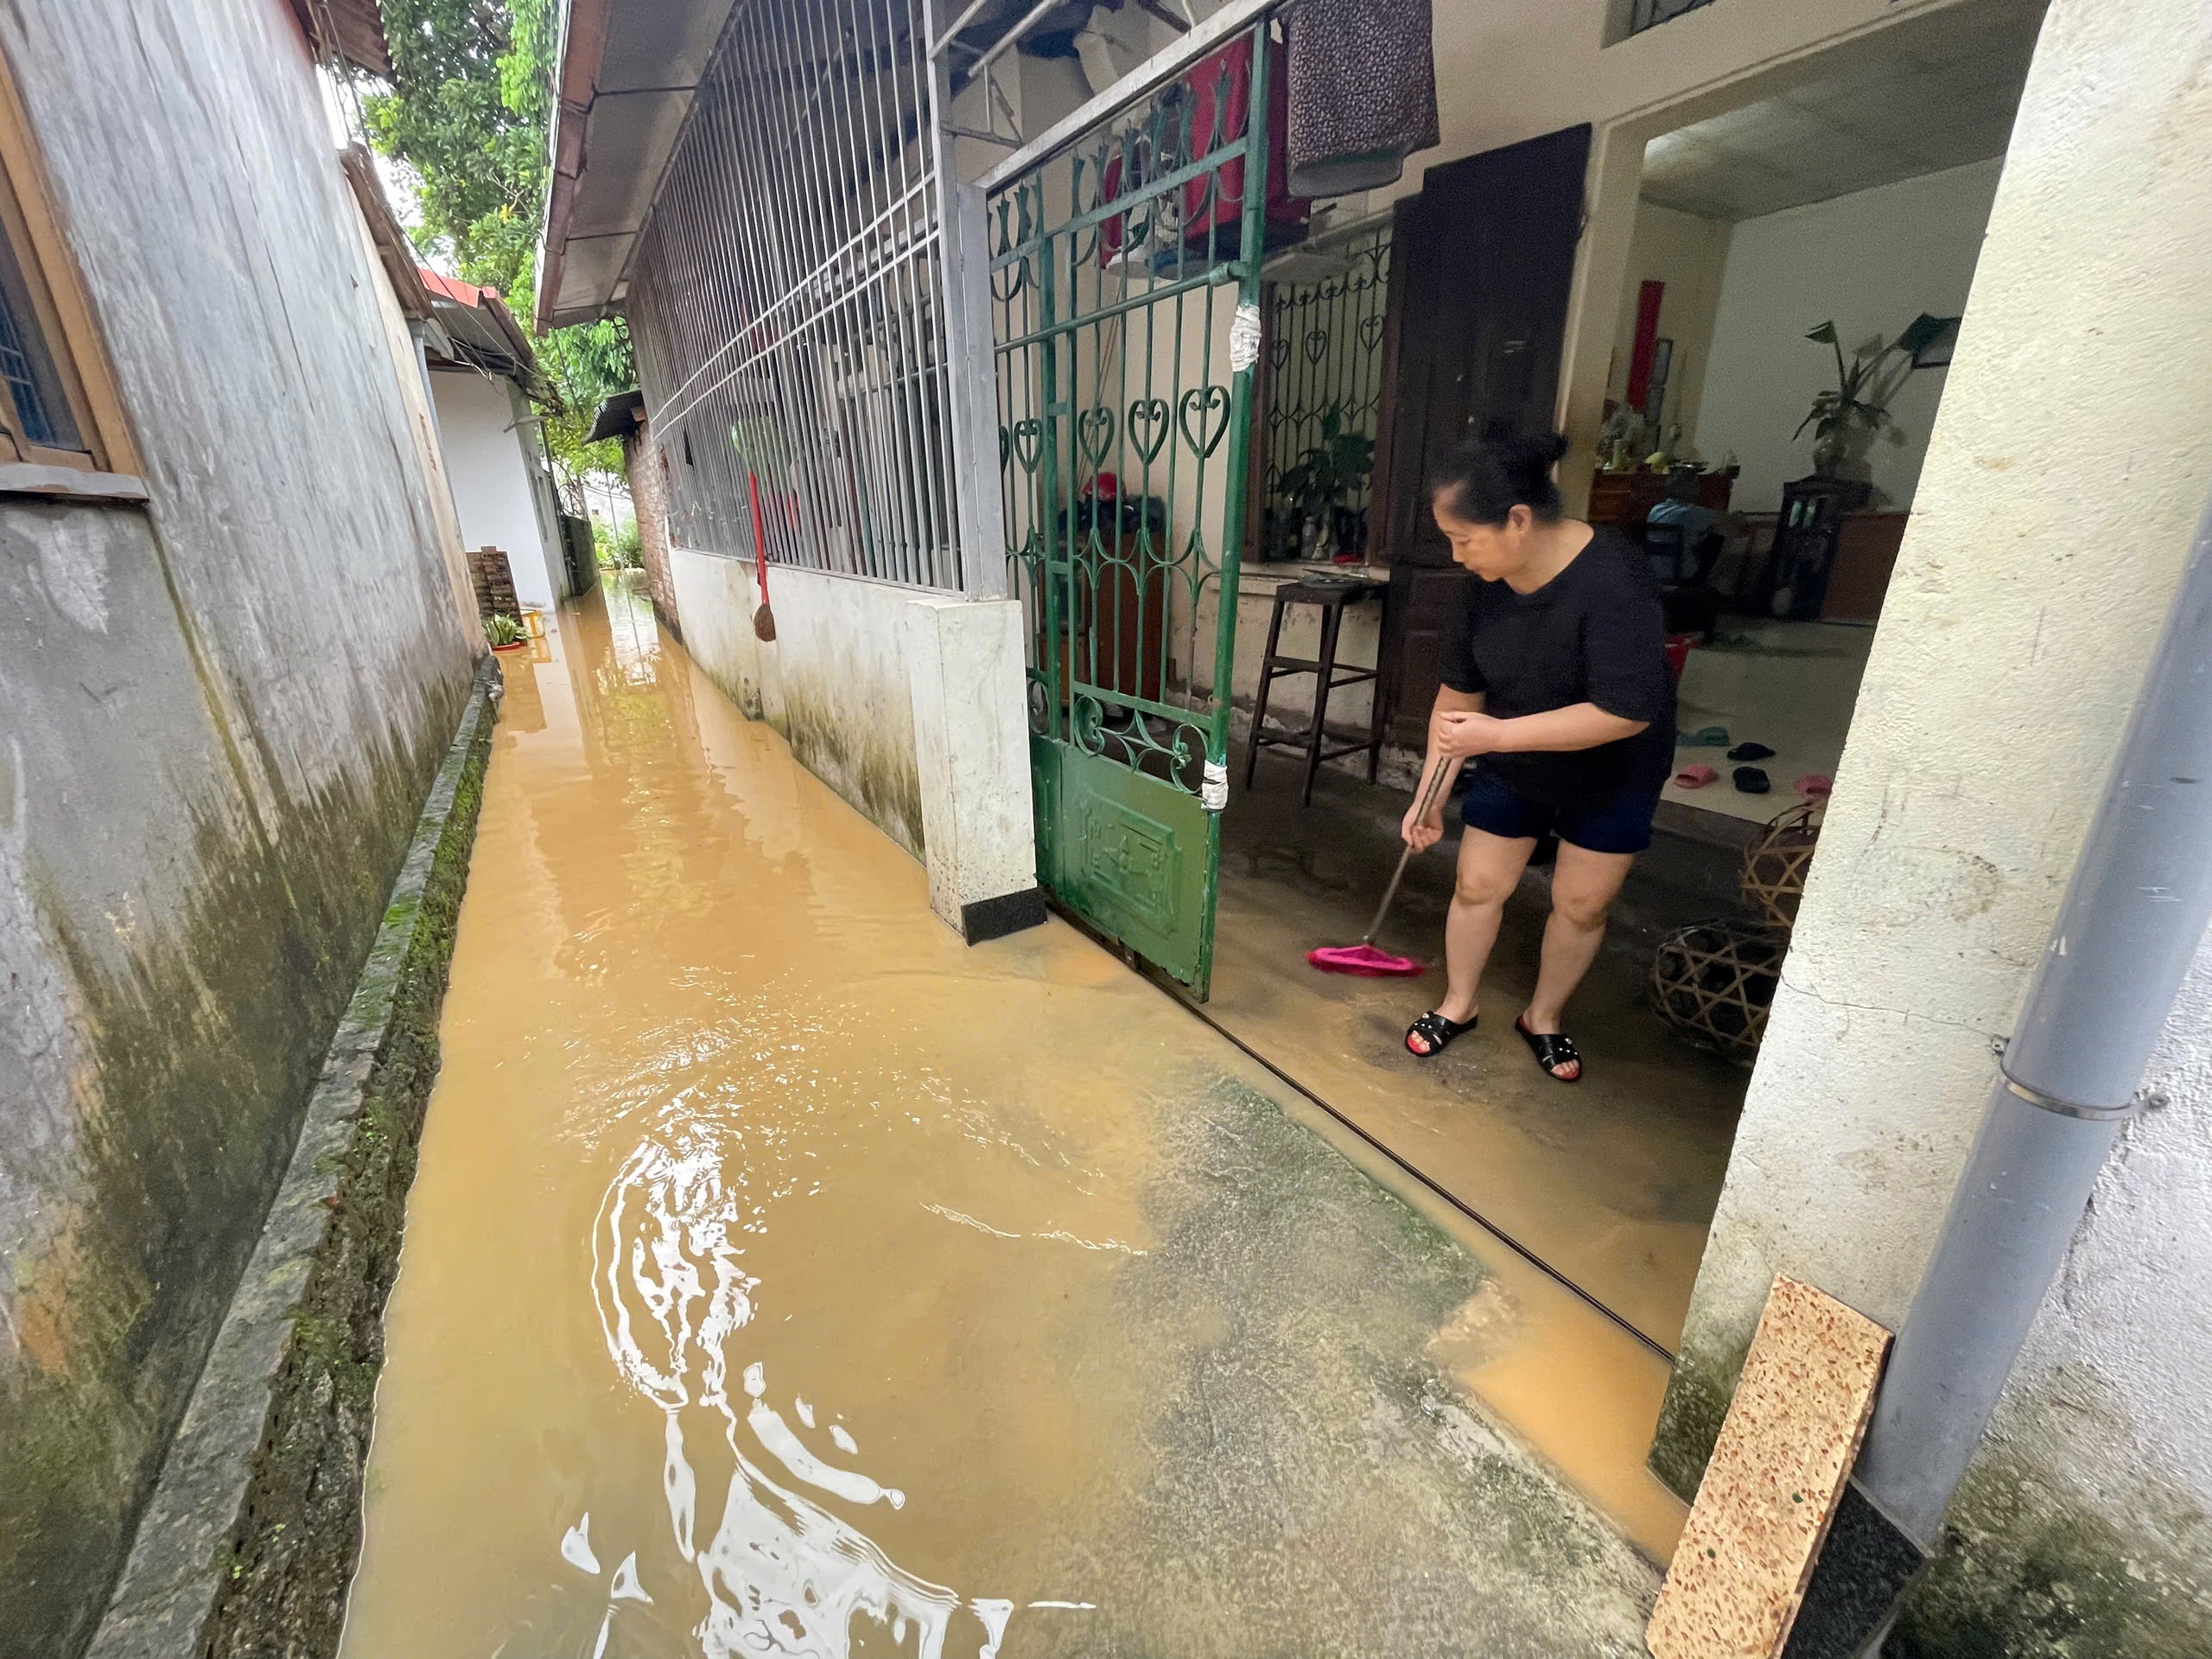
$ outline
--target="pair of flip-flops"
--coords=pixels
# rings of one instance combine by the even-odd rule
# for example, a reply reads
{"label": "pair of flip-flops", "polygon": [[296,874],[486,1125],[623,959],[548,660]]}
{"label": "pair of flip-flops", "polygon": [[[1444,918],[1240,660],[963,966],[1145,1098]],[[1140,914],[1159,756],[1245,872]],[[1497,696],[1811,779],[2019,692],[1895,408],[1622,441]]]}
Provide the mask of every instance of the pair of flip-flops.
{"label": "pair of flip-flops", "polygon": [[[1563,1033],[1539,1033],[1528,1027],[1524,1017],[1516,1019],[1514,1029],[1528,1046],[1540,1068],[1554,1080],[1569,1084],[1580,1081],[1583,1061],[1573,1039]],[[1414,1020],[1405,1033],[1404,1046],[1418,1058],[1433,1058],[1459,1038],[1476,1029],[1478,1016],[1460,1023],[1451,1020],[1433,1009]]]}
{"label": "pair of flip-flops", "polygon": [[[1764,794],[1771,791],[1771,780],[1763,768],[1746,765],[1738,766],[1732,774],[1734,788],[1747,794]],[[1673,782],[1684,790],[1701,789],[1719,780],[1720,773],[1713,767],[1700,763],[1687,766],[1675,774]],[[1796,793],[1807,798],[1827,798],[1833,791],[1833,780],[1825,774],[1808,773],[1800,776],[1792,785]]]}
{"label": "pair of flip-flops", "polygon": [[[1699,763],[1682,768],[1672,779],[1677,786],[1686,790],[1700,789],[1718,781],[1721,774],[1713,766]],[[1732,779],[1738,791],[1748,793],[1766,793],[1771,789],[1770,780],[1762,768],[1747,765],[1735,767]]]}
{"label": "pair of flip-flops", "polygon": [[1748,764],[1772,757],[1777,753],[1772,747],[1755,741],[1748,741],[1726,750],[1726,758],[1738,763],[1732,775],[1732,785],[1738,792],[1760,796],[1770,791],[1771,781],[1765,771],[1757,765]]}

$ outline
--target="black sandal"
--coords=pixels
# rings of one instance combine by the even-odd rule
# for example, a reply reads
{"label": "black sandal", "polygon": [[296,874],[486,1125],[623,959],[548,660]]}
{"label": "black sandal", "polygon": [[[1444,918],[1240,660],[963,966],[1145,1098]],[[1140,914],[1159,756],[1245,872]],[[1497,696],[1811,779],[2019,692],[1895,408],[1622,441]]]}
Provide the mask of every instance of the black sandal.
{"label": "black sandal", "polygon": [[[1407,1031],[1405,1043],[1408,1052],[1421,1058],[1433,1058],[1458,1038],[1474,1029],[1478,1022],[1479,1014],[1463,1023],[1450,1020],[1432,1009],[1413,1022]],[[1413,1047],[1413,1040],[1418,1034],[1428,1046],[1425,1051]]]}
{"label": "black sandal", "polygon": [[[1529,1046],[1541,1069],[1554,1080],[1570,1084],[1579,1082],[1582,1074],[1582,1061],[1573,1039],[1563,1033],[1537,1033],[1528,1028],[1524,1018],[1516,1018],[1515,1028]],[[1573,1076],[1561,1076],[1559,1068],[1573,1064],[1577,1069]]]}

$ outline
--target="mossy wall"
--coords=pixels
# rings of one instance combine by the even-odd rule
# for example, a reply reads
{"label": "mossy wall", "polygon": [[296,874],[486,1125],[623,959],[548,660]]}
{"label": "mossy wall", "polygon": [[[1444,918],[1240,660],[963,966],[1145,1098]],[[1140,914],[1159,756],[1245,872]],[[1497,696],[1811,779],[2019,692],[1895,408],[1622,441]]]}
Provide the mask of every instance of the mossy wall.
{"label": "mossy wall", "polygon": [[1894,1659],[2198,1659],[2212,1651],[2212,1592],[2205,1568],[2212,1555],[2212,1526],[2201,1509],[2171,1487],[2143,1491],[2138,1525],[2117,1526],[2072,1484],[1999,1441],[1978,1459],[1952,1509],[1940,1548],[1913,1586],[1888,1650]]}
{"label": "mossy wall", "polygon": [[438,1025],[494,727],[488,710],[475,728],[420,896],[393,906],[385,922],[412,930],[392,990],[391,1019],[341,1152],[333,1157],[335,1193],[297,1310],[222,1586],[202,1639],[210,1659],[269,1654],[335,1655],[361,1536],[362,1484],[371,1436],[374,1389],[384,1357],[383,1311],[398,1267],[400,1242],[425,1109],[439,1063]]}
{"label": "mossy wall", "polygon": [[467,692],[470,666],[377,289],[312,70],[289,8],[195,0],[73,0],[67,6],[0,7],[0,38],[138,448],[149,502],[129,508],[0,497],[0,1649],[28,1659],[73,1656],[92,1630],[295,1138],[304,1103]]}

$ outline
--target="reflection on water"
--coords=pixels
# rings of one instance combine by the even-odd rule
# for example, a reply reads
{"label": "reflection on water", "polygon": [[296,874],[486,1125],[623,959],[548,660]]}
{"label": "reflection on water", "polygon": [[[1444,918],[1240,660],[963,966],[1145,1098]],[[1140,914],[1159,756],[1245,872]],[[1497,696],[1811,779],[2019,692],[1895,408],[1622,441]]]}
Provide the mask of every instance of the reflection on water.
{"label": "reflection on water", "polygon": [[[759,1230],[763,1206],[746,1205],[742,1176],[712,1125],[693,1123],[633,1150],[603,1201],[594,1236],[594,1287],[609,1355],[624,1378],[666,1414],[664,1488],[677,1554],[696,1566],[711,1605],[699,1636],[709,1656],[849,1655],[854,1621],[865,1615],[903,1647],[911,1629],[919,1659],[940,1659],[962,1597],[898,1567],[868,1536],[794,1488],[807,1487],[857,1506],[904,1506],[904,1493],[818,1458],[767,1400],[766,1365],[755,1360],[743,1368],[744,1422],[728,1395],[728,1346],[752,1319],[757,1280],[745,1271],[733,1232]],[[696,1544],[700,1482],[686,1446],[685,1422],[727,1446],[732,1461],[720,1523],[703,1549]],[[996,1655],[1013,1604],[999,1598],[963,1604],[980,1627],[982,1656]],[[764,1452],[791,1483],[780,1485],[757,1461]],[[795,1401],[804,1421],[813,1408]]]}
{"label": "reflection on water", "polygon": [[[793,763],[778,736],[738,715],[621,584],[563,617],[550,661],[503,660],[512,712],[497,734],[378,1389],[362,1565],[349,1605],[344,1659],[679,1659],[690,1656],[1033,1659],[1109,1654],[1215,1659],[1267,1653],[1632,1655],[1648,1573],[1469,1418],[1432,1343],[1488,1280],[1484,1265],[1328,1149],[1231,1050],[1058,923],[970,951],[930,914],[921,867]],[[1561,1605],[1585,1625],[1554,1640]]]}

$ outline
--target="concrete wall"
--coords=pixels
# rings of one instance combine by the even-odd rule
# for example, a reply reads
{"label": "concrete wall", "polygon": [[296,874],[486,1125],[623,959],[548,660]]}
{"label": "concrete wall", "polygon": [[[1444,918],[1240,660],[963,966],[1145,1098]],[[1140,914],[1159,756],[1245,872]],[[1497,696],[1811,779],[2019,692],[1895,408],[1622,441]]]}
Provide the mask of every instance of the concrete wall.
{"label": "concrete wall", "polygon": [[759,592],[754,563],[674,546],[669,554],[671,583],[690,656],[749,718],[766,721],[785,737],[798,759],[929,868],[933,909],[953,927],[972,925],[972,908],[1034,891],[1036,875],[1019,601],[978,601],[772,563],[768,579],[777,640],[761,643],[752,627]]}
{"label": "concrete wall", "polygon": [[[1920,313],[1958,316],[1964,307],[2002,163],[1993,159],[1740,222],[1729,239],[1697,432],[1709,460],[1734,450],[1744,466],[1732,503],[1745,511],[1775,511],[1784,483],[1812,471],[1813,433],[1791,439],[1818,391],[1835,386],[1834,355],[1802,336],[1822,321],[1834,320],[1847,361],[1859,343],[1892,340]],[[1896,425],[1864,451],[1880,504],[1905,507],[1913,501],[1948,372],[1929,368],[1897,376],[1888,404]]]}
{"label": "concrete wall", "polygon": [[903,611],[913,590],[771,564],[768,582],[779,639],[765,645],[754,637],[752,620],[760,592],[753,562],[673,547],[669,565],[688,651],[749,718],[765,720],[785,735],[799,760],[917,858],[924,850],[922,808],[903,635]]}
{"label": "concrete wall", "polygon": [[530,450],[537,443],[537,425],[519,423],[531,411],[512,383],[469,372],[434,370],[430,376],[448,476],[466,547],[496,546],[508,554],[518,601],[551,612],[566,590],[556,524],[549,520],[552,505]]}
{"label": "concrete wall", "polygon": [[[2006,1033],[2078,851],[2212,478],[2212,16],[2199,0],[2054,0],[2011,144],[1944,400],[1691,1308],[1654,1461],[1679,1486],[1694,1483],[1773,1273],[1805,1277],[1893,1328],[1904,1319],[1975,1126],[1996,1037]],[[1950,1520],[1955,1547],[1921,1592],[1907,1630],[1915,1653],[2173,1656],[2212,1651],[2212,1415],[2204,1383],[2212,1351],[2212,951],[2174,1009],[2152,1080],[2173,1101],[2129,1127]]]}
{"label": "concrete wall", "polygon": [[660,451],[647,422],[641,421],[624,443],[625,463],[639,535],[640,551],[653,607],[663,624],[681,640],[683,636],[670,563],[670,536]]}
{"label": "concrete wall", "polygon": [[90,1628],[289,1148],[307,1092],[378,921],[416,811],[464,701],[470,664],[370,261],[290,10],[277,0],[75,0],[68,6],[0,5],[0,31],[145,465],[145,508],[0,500],[0,1647],[36,1659],[74,1653]]}
{"label": "concrete wall", "polygon": [[[1665,427],[1681,423],[1684,445],[1700,448],[1700,407],[1714,352],[1715,318],[1721,301],[1724,272],[1730,257],[1731,224],[1639,200],[1618,314],[1606,392],[1616,401],[1625,397],[1642,283],[1653,279],[1663,283],[1656,337],[1674,341],[1662,423]],[[1707,458],[1717,466],[1726,451],[1715,448]]]}

